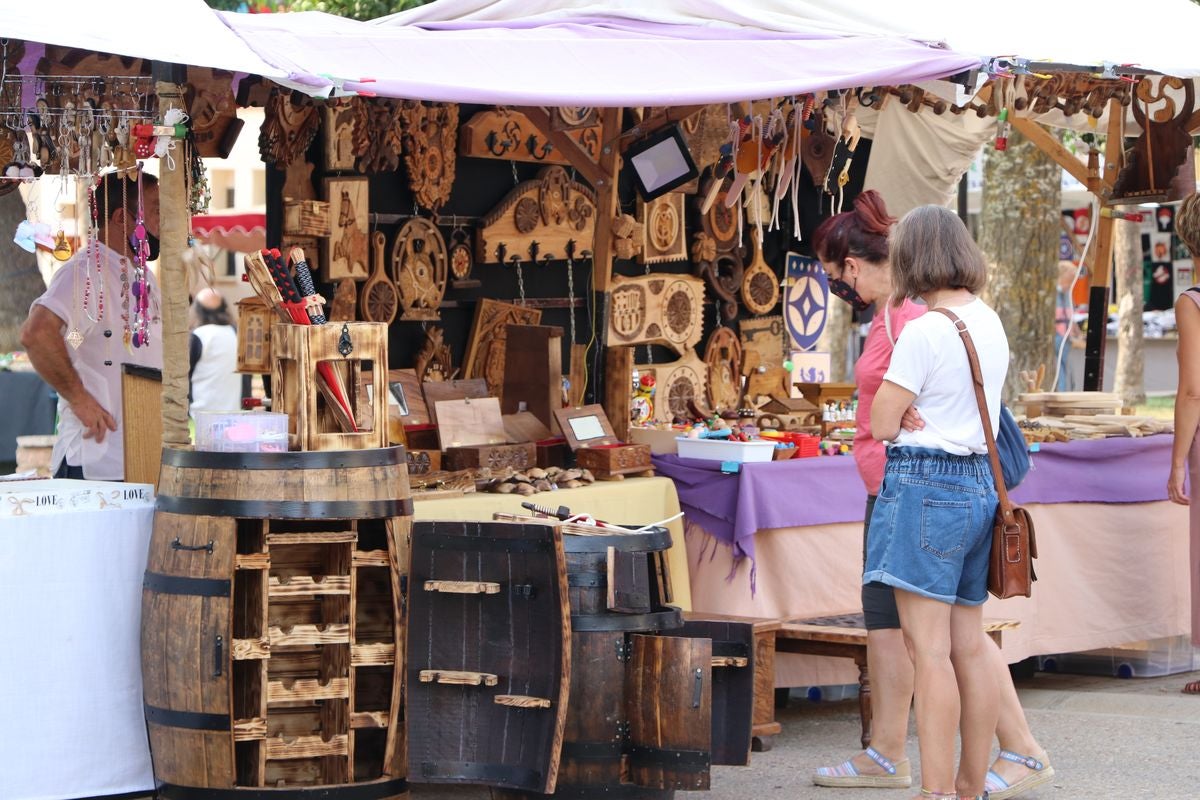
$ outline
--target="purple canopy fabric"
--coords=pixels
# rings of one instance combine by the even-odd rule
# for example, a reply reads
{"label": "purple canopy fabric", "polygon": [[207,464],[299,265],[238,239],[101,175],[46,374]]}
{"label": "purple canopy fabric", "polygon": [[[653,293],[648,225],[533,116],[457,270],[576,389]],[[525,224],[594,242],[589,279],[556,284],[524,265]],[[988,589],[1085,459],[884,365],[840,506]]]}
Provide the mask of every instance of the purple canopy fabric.
{"label": "purple canopy fabric", "polygon": [[765,30],[756,28],[666,24],[634,19],[594,19],[530,27],[517,22],[460,30],[428,30],[418,26],[361,23],[317,12],[264,15],[221,13],[221,19],[261,57],[285,72],[293,82],[313,87],[314,94],[332,87],[384,96],[480,104],[601,106],[680,105],[738,101],[868,85],[912,83],[942,77],[979,66],[979,58],[932,47],[901,37]]}

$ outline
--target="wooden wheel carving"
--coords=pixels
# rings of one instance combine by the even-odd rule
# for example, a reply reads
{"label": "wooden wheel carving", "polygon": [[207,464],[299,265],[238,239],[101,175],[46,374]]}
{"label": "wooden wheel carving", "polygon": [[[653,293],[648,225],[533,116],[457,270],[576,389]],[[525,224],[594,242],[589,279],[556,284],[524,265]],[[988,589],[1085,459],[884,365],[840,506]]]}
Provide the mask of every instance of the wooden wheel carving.
{"label": "wooden wheel carving", "polygon": [[698,373],[689,367],[683,367],[676,370],[672,376],[670,384],[666,389],[666,396],[671,416],[685,419],[690,416],[690,405],[704,398],[703,381]]}
{"label": "wooden wheel carving", "polygon": [[708,397],[713,410],[737,409],[740,404],[741,367],[742,353],[740,340],[733,330],[727,327],[721,326],[716,329],[710,337],[706,346],[704,359],[708,367]]}
{"label": "wooden wheel carving", "polygon": [[391,258],[402,311],[401,320],[438,320],[438,308],[445,293],[448,271],[448,255],[444,239],[435,225],[427,219],[414,217],[401,228],[393,245]]}
{"label": "wooden wheel carving", "polygon": [[780,297],[779,279],[762,257],[761,247],[752,235],[751,244],[753,255],[751,264],[744,274],[741,285],[741,294],[743,303],[753,314],[761,316],[771,311],[779,301]]}
{"label": "wooden wheel carving", "polygon": [[386,271],[384,263],[384,249],[386,245],[386,236],[381,232],[375,232],[372,238],[374,265],[371,275],[363,286],[360,301],[362,316],[365,321],[391,323],[395,318],[399,304],[396,288]]}
{"label": "wooden wheel carving", "polygon": [[588,106],[568,107],[559,106],[555,110],[556,122],[563,128],[575,128],[595,124],[595,107]]}

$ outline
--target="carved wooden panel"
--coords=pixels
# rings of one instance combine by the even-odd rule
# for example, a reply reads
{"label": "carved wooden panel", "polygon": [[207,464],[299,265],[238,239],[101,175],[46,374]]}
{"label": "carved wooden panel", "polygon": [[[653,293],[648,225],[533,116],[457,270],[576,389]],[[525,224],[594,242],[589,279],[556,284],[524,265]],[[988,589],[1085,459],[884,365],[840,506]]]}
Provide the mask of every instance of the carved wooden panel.
{"label": "carved wooden panel", "polygon": [[760,246],[755,236],[751,236],[751,262],[744,274],[741,286],[741,297],[746,308],[756,315],[766,314],[778,304],[780,297],[780,279],[763,258]]}
{"label": "carved wooden panel", "polygon": [[274,89],[268,99],[259,138],[259,150],[264,163],[273,164],[282,169],[296,160],[303,160],[305,152],[317,134],[321,119],[318,107],[309,100],[297,97],[290,90]]}
{"label": "carved wooden panel", "polygon": [[781,367],[785,359],[784,338],[784,324],[782,315],[775,315],[743,320],[739,323],[743,355],[742,358],[743,372],[751,368],[762,366],[770,368]]}
{"label": "carved wooden panel", "polygon": [[492,395],[499,397],[503,389],[505,349],[508,324],[519,324],[536,325],[541,321],[542,311],[484,298],[478,303],[472,330],[463,365],[463,376],[467,378],[476,377],[484,378]]}
{"label": "carved wooden panel", "polygon": [[416,202],[423,207],[436,211],[449,199],[455,175],[455,137],[458,126],[458,105],[454,103],[428,103],[420,101],[403,101],[399,112],[401,124],[405,164]]}
{"label": "carved wooden panel", "polygon": [[595,106],[578,106],[572,107],[560,106],[549,109],[551,118],[551,125],[556,130],[565,130],[596,125],[598,115]]}
{"label": "carved wooden panel", "polygon": [[323,108],[324,162],[326,169],[334,171],[355,169],[355,146],[356,124],[361,125],[358,121],[360,115],[365,116],[365,106],[363,98],[351,97],[331,101]]}
{"label": "carved wooden panel", "polygon": [[448,256],[445,242],[438,228],[429,220],[415,216],[402,226],[393,245],[392,265],[400,300],[402,320],[439,320],[438,309],[445,293],[448,271]]}
{"label": "carved wooden panel", "polygon": [[365,279],[369,273],[369,235],[368,179],[364,177],[325,178],[325,195],[330,205],[331,223],[331,235],[327,242],[327,255],[324,259],[322,279],[328,282],[349,278],[357,280]]}
{"label": "carved wooden panel", "polygon": [[703,294],[703,282],[694,276],[671,274],[653,274],[635,277],[613,276],[610,298],[609,341],[612,345],[659,344],[669,347],[682,355],[698,343],[702,332]]}
{"label": "carved wooden panel", "polygon": [[355,166],[358,171],[365,174],[396,171],[399,167],[402,148],[399,115],[402,101],[386,98],[360,99],[360,111],[355,118],[353,133],[353,147],[356,158]]}
{"label": "carved wooden panel", "polygon": [[[462,127],[459,134],[458,153],[465,156],[550,164],[569,165],[569,161],[547,141],[544,135],[526,116],[514,110],[501,108],[476,113]],[[598,124],[568,129],[567,133],[594,161],[599,158],[601,128]]]}
{"label": "carved wooden panel", "polygon": [[451,350],[444,340],[444,330],[439,326],[429,326],[426,332],[426,341],[415,360],[415,369],[419,381],[445,382],[451,379],[454,373]]}
{"label": "carved wooden panel", "polygon": [[[1192,113],[1195,101],[1193,82],[1173,77],[1163,77],[1159,79],[1143,78],[1137,87],[1131,110],[1143,132],[1125,154],[1125,164],[1115,181],[1110,200],[1135,199],[1140,202],[1163,202],[1183,198],[1169,195],[1172,183],[1181,164],[1186,161],[1192,138],[1186,124]],[[1189,179],[1187,193],[1194,191],[1194,183]]]}
{"label": "carved wooden panel", "polygon": [[596,209],[595,195],[586,185],[570,179],[563,167],[551,166],[542,170],[537,179],[518,184],[500,204],[481,221],[476,243],[479,263],[492,263],[512,261],[543,261],[566,258],[569,254],[577,258],[593,250]]}
{"label": "carved wooden panel", "polygon": [[678,192],[670,192],[648,202],[638,199],[638,220],[642,225],[643,240],[638,262],[644,264],[688,260],[688,250],[685,229],[685,196]]}
{"label": "carved wooden panel", "polygon": [[706,345],[704,360],[708,368],[707,396],[711,407],[715,410],[738,409],[741,398],[741,362],[742,358],[741,343],[738,337],[731,328],[722,326],[713,331]]}
{"label": "carved wooden panel", "polygon": [[640,375],[652,374],[655,379],[655,395],[653,405],[653,419],[663,422],[670,422],[676,417],[687,419],[693,418],[690,408],[692,404],[704,404],[708,382],[707,364],[693,350],[689,350],[682,358],[674,362],[662,364],[642,364],[634,366]]}

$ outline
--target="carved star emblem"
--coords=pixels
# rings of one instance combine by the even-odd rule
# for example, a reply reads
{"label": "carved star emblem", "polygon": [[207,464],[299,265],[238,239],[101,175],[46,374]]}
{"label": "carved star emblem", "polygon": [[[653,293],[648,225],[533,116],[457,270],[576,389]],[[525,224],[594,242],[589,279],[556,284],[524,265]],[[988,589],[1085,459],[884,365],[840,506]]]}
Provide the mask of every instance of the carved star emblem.
{"label": "carved star emblem", "polygon": [[77,350],[83,342],[84,338],[77,328],[72,330],[66,337],[67,343]]}

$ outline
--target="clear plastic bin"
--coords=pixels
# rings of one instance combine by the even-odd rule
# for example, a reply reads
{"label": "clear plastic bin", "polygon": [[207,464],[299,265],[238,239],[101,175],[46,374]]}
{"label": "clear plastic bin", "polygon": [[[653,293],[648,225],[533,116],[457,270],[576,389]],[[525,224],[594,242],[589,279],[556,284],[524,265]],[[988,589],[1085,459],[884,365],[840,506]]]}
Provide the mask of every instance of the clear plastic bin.
{"label": "clear plastic bin", "polygon": [[1105,675],[1124,678],[1137,677],[1157,677],[1200,669],[1200,651],[1192,646],[1187,635],[1176,636],[1126,644],[1116,648],[1107,648],[1082,652],[1040,656],[1037,660],[1042,671],[1076,674]]}
{"label": "clear plastic bin", "polygon": [[286,452],[288,448],[288,414],[274,412],[244,411],[240,412],[199,412],[196,416],[196,437],[195,446],[197,450],[216,452]]}

